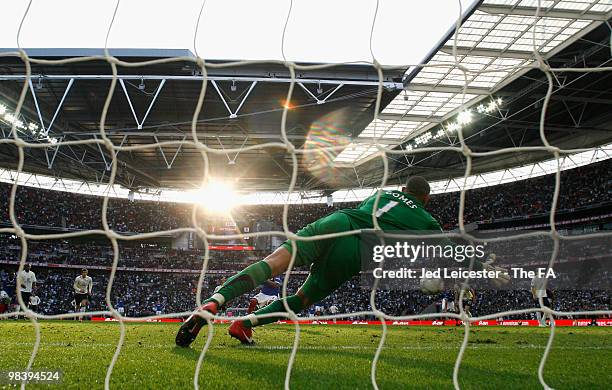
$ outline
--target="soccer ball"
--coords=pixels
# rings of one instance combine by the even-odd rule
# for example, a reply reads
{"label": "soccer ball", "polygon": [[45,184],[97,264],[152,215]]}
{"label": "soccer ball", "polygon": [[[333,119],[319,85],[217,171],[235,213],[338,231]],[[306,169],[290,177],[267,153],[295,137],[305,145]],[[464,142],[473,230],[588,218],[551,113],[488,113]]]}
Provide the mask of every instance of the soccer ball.
{"label": "soccer ball", "polygon": [[428,295],[432,295],[440,293],[444,287],[444,283],[442,279],[438,278],[422,278],[420,281],[420,290],[424,293]]}
{"label": "soccer ball", "polygon": [[4,304],[6,305],[10,304],[11,300],[9,296],[4,290],[0,290],[0,304]]}

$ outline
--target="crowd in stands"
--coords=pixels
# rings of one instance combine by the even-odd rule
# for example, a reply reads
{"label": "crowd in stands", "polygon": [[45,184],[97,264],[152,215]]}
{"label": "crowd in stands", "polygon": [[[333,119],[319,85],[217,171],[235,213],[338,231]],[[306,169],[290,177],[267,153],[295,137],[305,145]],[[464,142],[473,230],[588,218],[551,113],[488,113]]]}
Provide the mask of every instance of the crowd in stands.
{"label": "crowd in stands", "polygon": [[[67,240],[39,241],[28,240],[27,262],[36,267],[70,268],[77,269],[84,267],[101,270],[109,270],[113,264],[113,248],[103,242],[95,242]],[[135,270],[153,272],[200,272],[204,264],[205,251],[196,249],[175,249],[165,246],[149,244],[140,244],[132,241],[119,244],[117,265],[119,270]],[[589,283],[589,287],[596,288],[590,276],[606,274],[610,268],[604,260],[610,253],[609,239],[596,237],[588,239],[562,241],[557,258],[557,269],[561,270],[557,278],[574,278],[563,282],[569,286],[580,286]],[[507,268],[520,266],[535,267],[546,267],[552,253],[553,244],[551,240],[534,237],[529,239],[502,241],[488,244],[489,251],[497,255],[497,264]],[[210,249],[206,270],[236,272],[268,255],[268,251],[242,250],[231,251]],[[20,240],[4,235],[0,235],[0,264],[16,264],[21,255]],[[523,249],[517,253],[515,249],[518,244]],[[306,272],[306,268],[297,267],[302,272]]]}
{"label": "crowd in stands", "polygon": [[[102,197],[33,188],[24,186],[19,186],[16,195],[15,213],[17,220],[20,224],[78,230],[89,229],[102,229]],[[190,216],[191,209],[185,205],[163,202],[147,202],[141,201],[131,202],[126,199],[110,198],[107,217],[111,228],[121,232],[149,232],[173,229],[184,225]],[[0,194],[1,204],[5,205],[0,212],[0,221],[10,222],[8,215],[8,208],[11,186],[3,183],[0,187]]]}
{"label": "crowd in stands", "polygon": [[[538,178],[471,190],[466,193],[465,214],[465,223],[488,221],[547,213],[551,207],[555,181],[555,175],[546,175]],[[16,198],[16,216],[19,223],[24,225],[47,226],[69,229],[101,229],[102,198],[19,186]],[[108,210],[108,220],[112,229],[122,232],[151,232],[191,226],[192,205],[147,201],[129,201],[125,199],[110,199]],[[610,159],[602,162],[565,171],[561,175],[560,195],[557,210],[570,210],[575,208],[609,202],[612,197],[611,175],[612,163]],[[355,207],[358,203],[338,203],[331,207],[319,204],[290,205],[288,220],[290,229],[295,232],[307,224],[337,209]],[[458,225],[459,192],[433,195],[428,210],[440,221],[444,228],[451,229]],[[234,218],[244,221],[245,226],[255,221],[272,221],[278,227],[282,226],[282,206],[245,206],[234,211]],[[5,205],[0,211],[0,222],[9,223],[8,204],[11,186],[0,183],[0,203]]]}
{"label": "crowd in stands", "polygon": [[[424,294],[420,291],[416,290],[383,290],[376,292],[376,307],[383,312],[392,315],[410,315],[424,312],[432,305],[440,305],[444,293],[432,296]],[[526,290],[476,290],[476,300],[471,309],[471,315],[476,316],[482,316],[506,311],[530,308],[539,306],[532,298],[531,291]],[[610,310],[612,306],[611,296],[609,290],[580,290],[554,290],[554,309],[561,311],[577,311]],[[327,309],[332,305],[336,305],[341,313],[349,313],[367,310],[371,310],[370,301],[370,290],[361,288],[357,279],[353,279],[324,300],[321,304]],[[532,313],[508,316],[504,319],[532,319]],[[439,307],[435,310],[440,311]]]}
{"label": "crowd in stands", "polygon": [[[41,263],[92,267],[95,288],[90,310],[106,310],[104,295],[108,281],[108,271],[96,270],[94,266],[110,267],[113,261],[113,252],[108,242],[96,241],[28,241],[28,262],[32,263],[40,281],[37,291],[42,303],[40,310],[48,315],[72,311],[72,283],[79,269],[36,267]],[[122,306],[128,316],[144,316],[160,311],[166,313],[190,311],[195,307],[195,295],[198,279],[198,273],[137,272],[121,270],[117,274],[111,294],[113,304]],[[102,198],[20,186],[16,198],[16,217],[20,224],[69,229],[101,229]],[[468,191],[466,195],[465,222],[487,221],[545,213],[550,210],[555,178],[550,175],[529,180]],[[148,232],[190,226],[191,206],[179,204],[111,199],[108,212],[111,228],[124,232]],[[608,161],[562,172],[558,210],[567,210],[610,202],[612,191],[610,170],[612,163]],[[120,242],[118,267],[137,268],[161,268],[181,270],[201,270],[204,251],[195,249],[183,250],[134,242]],[[377,303],[380,310],[394,315],[419,313],[439,299],[416,291],[378,291]],[[484,315],[512,309],[528,308],[534,305],[527,290],[498,292],[486,291],[479,293],[472,311],[473,315]],[[555,308],[561,310],[585,310],[610,309],[610,296],[607,291],[559,290]],[[359,287],[353,279],[319,304],[326,308],[335,303],[341,314],[369,310],[370,292]],[[0,288],[14,292],[14,274],[16,266],[8,262],[20,259],[20,240],[3,235],[0,240]],[[229,274],[262,257],[265,253],[252,251],[212,251],[208,265],[209,270],[225,270]],[[289,210],[289,228],[294,231],[337,209],[355,207],[355,203],[338,203],[329,207],[325,205],[290,205]],[[448,230],[457,225],[459,192],[432,196],[428,209]],[[244,206],[235,211],[244,227],[259,221],[270,221],[277,226],[282,226],[282,206]],[[8,203],[11,186],[0,183],[0,222],[9,223]],[[206,297],[221,280],[220,273],[210,273],[205,280],[203,293]],[[295,291],[304,278],[297,275],[291,279],[290,290]],[[242,297],[234,306],[246,307],[246,297]]]}
{"label": "crowd in stands", "polygon": [[[464,224],[493,221],[510,218],[531,216],[550,213],[555,184],[555,175],[548,175],[537,178],[500,185],[480,188],[467,191],[464,209]],[[572,210],[581,207],[607,203],[612,199],[612,162],[607,161],[562,172],[560,192],[556,211]],[[458,227],[460,196],[459,192],[432,195],[429,203],[426,208],[440,223],[444,229],[450,230]],[[356,207],[357,203],[338,203],[329,208],[323,205],[289,205],[288,224],[291,231],[297,231],[308,223],[339,209]],[[282,227],[282,208],[275,206],[258,206],[247,209],[260,220],[267,219]]]}
{"label": "crowd in stands", "polygon": [[[549,213],[552,206],[553,195],[555,186],[555,175],[547,175],[538,178],[476,189],[466,192],[464,219],[466,223],[472,222],[491,221],[508,218],[523,217]],[[612,176],[609,172],[612,168],[612,163],[608,160],[600,163],[561,172],[561,183],[557,207],[558,211],[575,209],[581,207],[607,202],[612,198]],[[458,223],[458,215],[459,193],[447,193],[433,196],[428,207],[436,218],[440,221],[444,228],[454,228]]]}
{"label": "crowd in stands", "polygon": [[[195,298],[199,275],[195,274],[173,274],[118,271],[111,289],[111,301],[115,308],[121,307],[125,315],[135,317],[154,315],[159,311],[163,314],[189,312],[196,307]],[[73,292],[72,285],[80,270],[67,270],[44,268],[34,269],[38,280],[35,292],[42,301],[37,311],[47,314],[73,313]],[[442,298],[442,294],[431,296],[416,290],[403,291],[397,290],[381,290],[376,293],[376,302],[378,309],[390,315],[408,315],[421,313],[432,305],[439,304]],[[528,290],[509,290],[505,291],[477,290],[476,301],[471,310],[473,316],[487,315],[510,310],[525,309],[537,306]],[[356,278],[345,284],[324,300],[303,311],[302,316],[312,315],[316,306],[324,308],[321,314],[329,314],[329,308],[334,304],[338,309],[338,313],[352,313],[371,310],[370,301],[370,290],[361,288],[358,279]],[[612,306],[611,297],[609,290],[554,290],[554,309],[562,311],[610,310]],[[109,272],[90,271],[94,284],[91,302],[89,307],[89,311],[108,310],[105,299]],[[0,287],[14,297],[14,277],[15,268],[0,269]],[[211,295],[215,287],[223,282],[224,275],[208,275],[204,280],[202,291],[202,299]],[[242,314],[248,305],[248,298],[257,292],[246,294],[231,302],[225,313]],[[294,293],[304,280],[305,275],[293,275],[289,281],[288,286],[289,293]],[[505,317],[505,319],[532,319],[533,313]],[[353,315],[347,319],[364,319]]]}
{"label": "crowd in stands", "polygon": [[[153,315],[157,306],[161,305],[166,312],[178,312],[194,310],[195,304],[195,290],[197,286],[197,275],[188,275],[178,274],[166,275],[158,273],[129,273],[118,272],[113,283],[112,298],[112,304],[124,307],[125,315],[136,316]],[[79,274],[80,270],[61,270],[45,268],[35,270],[37,277],[37,287],[35,292],[42,301],[37,311],[47,314],[54,314],[74,312],[73,300],[74,296],[73,284],[75,277]],[[108,310],[105,300],[106,289],[108,282],[109,273],[91,272],[94,284],[89,310]],[[11,290],[15,277],[2,270],[0,274],[0,280],[4,280],[5,290]]]}
{"label": "crowd in stands", "polygon": [[[113,249],[109,244],[99,243],[64,241],[28,241],[28,261],[34,263],[48,263],[64,265],[94,266],[109,267],[113,265]],[[161,269],[200,270],[205,254],[204,250],[174,249],[163,246],[146,245],[126,245],[120,244],[118,267]],[[209,255],[208,269],[217,270],[235,270],[240,269],[245,265],[265,256],[261,251],[230,251],[210,250]],[[4,261],[18,261],[21,254],[21,246],[19,240],[9,238],[5,235],[0,237],[3,242],[0,246],[0,265]]]}

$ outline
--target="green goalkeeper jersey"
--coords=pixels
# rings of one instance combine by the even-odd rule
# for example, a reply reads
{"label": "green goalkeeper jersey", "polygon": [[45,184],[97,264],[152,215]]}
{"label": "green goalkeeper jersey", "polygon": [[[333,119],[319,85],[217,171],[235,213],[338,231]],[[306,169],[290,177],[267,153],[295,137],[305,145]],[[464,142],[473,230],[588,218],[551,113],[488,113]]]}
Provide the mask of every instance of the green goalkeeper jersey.
{"label": "green goalkeeper jersey", "polygon": [[[395,190],[391,191],[382,191],[376,213],[378,223],[383,231],[396,231],[401,230],[424,231],[441,231],[441,226],[431,214],[425,210],[422,204],[414,197],[400,191]],[[338,211],[349,216],[352,229],[364,229],[373,228],[373,220],[372,213],[376,198],[376,194],[364,200],[356,209],[345,209]]]}
{"label": "green goalkeeper jersey", "polygon": [[[310,274],[302,288],[303,292],[314,302],[323,299],[343,283],[359,273],[361,266],[360,234],[344,236],[315,240],[297,240],[294,244],[297,249],[295,265],[310,266]],[[399,231],[440,231],[440,224],[424,209],[422,204],[413,196],[397,191],[383,191],[381,195],[376,212],[378,223],[383,230],[388,232]],[[372,213],[376,196],[372,196],[363,201],[356,209],[346,209],[335,212],[306,226],[296,233],[301,237],[313,237],[361,229],[373,229]],[[293,248],[289,240],[281,245],[291,253]]]}

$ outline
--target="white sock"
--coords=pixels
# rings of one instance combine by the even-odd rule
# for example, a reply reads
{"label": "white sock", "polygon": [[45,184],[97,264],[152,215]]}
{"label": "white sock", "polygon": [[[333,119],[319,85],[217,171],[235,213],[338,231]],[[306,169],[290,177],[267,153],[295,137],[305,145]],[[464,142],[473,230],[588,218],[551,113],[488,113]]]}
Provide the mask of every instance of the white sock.
{"label": "white sock", "polygon": [[225,303],[225,299],[224,296],[218,293],[214,293],[211,298],[218,302],[218,305],[221,306]]}
{"label": "white sock", "polygon": [[543,321],[543,316],[541,312],[536,312],[536,317],[540,325],[541,324],[545,324],[545,321]]}
{"label": "white sock", "polygon": [[245,317],[245,320],[249,320],[251,324],[251,326],[256,326],[258,324],[258,320],[256,316],[254,314],[250,314]]}

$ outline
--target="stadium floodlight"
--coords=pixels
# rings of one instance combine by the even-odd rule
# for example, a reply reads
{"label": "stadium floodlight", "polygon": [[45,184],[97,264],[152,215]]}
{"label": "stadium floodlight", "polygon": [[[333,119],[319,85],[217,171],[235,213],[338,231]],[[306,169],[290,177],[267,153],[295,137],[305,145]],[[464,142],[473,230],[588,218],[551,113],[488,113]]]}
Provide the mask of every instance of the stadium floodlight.
{"label": "stadium floodlight", "polygon": [[472,114],[470,110],[466,110],[461,112],[460,112],[457,117],[457,121],[459,125],[467,124],[471,123],[473,118],[472,119]]}
{"label": "stadium floodlight", "polygon": [[[450,134],[455,133],[474,121],[474,114],[471,109],[467,109],[458,113],[455,120],[446,124],[446,131]],[[426,144],[433,139],[441,139],[445,134],[444,129],[440,129],[436,133],[435,131],[424,133],[414,139],[414,145],[410,146],[413,148]],[[479,114],[488,114],[498,109],[503,102],[501,98],[492,99],[492,100],[485,104],[480,104],[475,108],[475,112]]]}
{"label": "stadium floodlight", "polygon": [[459,123],[455,122],[452,122],[447,125],[447,130],[450,132],[454,132],[458,131],[460,127],[461,127]]}
{"label": "stadium floodlight", "polygon": [[4,120],[11,124],[15,125],[16,128],[20,129],[24,129],[25,125],[23,121],[18,118],[17,116],[12,113],[9,112],[4,115]]}
{"label": "stadium floodlight", "polygon": [[476,111],[480,114],[487,114],[491,113],[495,111],[501,106],[503,102],[502,98],[495,98],[497,99],[492,99],[492,100],[485,104],[481,104],[477,106]]}

